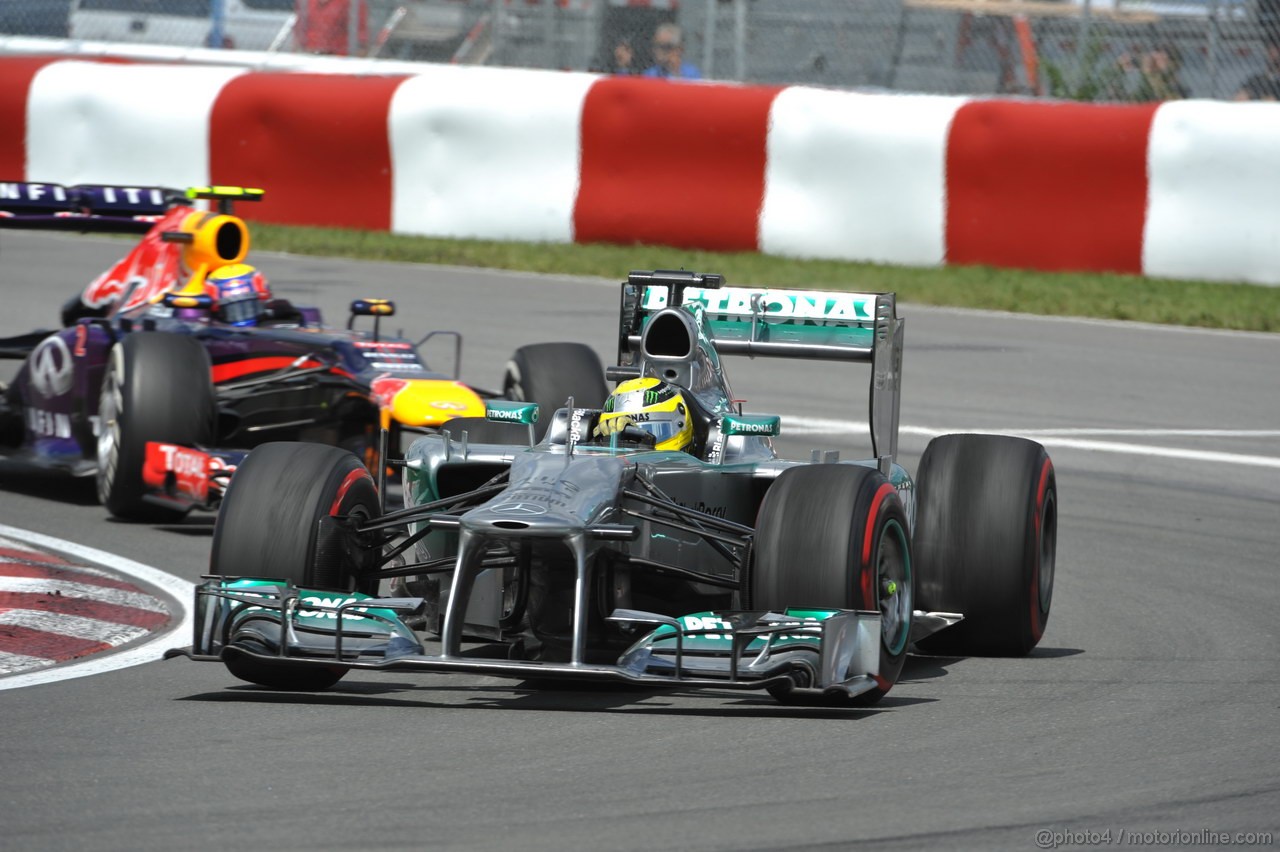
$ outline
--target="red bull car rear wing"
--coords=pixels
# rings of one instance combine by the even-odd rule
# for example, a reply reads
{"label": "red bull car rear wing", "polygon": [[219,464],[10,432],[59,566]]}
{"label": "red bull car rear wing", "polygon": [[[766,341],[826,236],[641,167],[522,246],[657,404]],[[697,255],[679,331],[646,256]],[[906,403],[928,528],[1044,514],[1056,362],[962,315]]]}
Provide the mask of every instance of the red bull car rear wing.
{"label": "red bull car rear wing", "polygon": [[86,232],[122,233],[146,233],[170,208],[200,200],[214,201],[221,213],[230,214],[233,201],[258,201],[263,197],[263,189],[229,186],[203,186],[180,190],[168,187],[85,184],[69,186],[53,183],[0,181],[0,228],[72,230]]}
{"label": "red bull car rear wing", "polygon": [[144,233],[172,206],[183,201],[182,191],[163,187],[136,187],[117,185],[86,185],[64,186],[59,184],[30,182],[0,182],[0,228],[57,229],[117,233]]}

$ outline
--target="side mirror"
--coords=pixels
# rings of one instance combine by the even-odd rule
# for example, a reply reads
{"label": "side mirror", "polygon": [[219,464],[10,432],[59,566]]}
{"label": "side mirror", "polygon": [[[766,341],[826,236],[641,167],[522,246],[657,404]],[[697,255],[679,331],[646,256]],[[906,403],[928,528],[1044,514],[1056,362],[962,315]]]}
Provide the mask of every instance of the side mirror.
{"label": "side mirror", "polygon": [[373,341],[380,340],[380,321],[382,317],[395,315],[395,304],[388,299],[369,299],[356,299],[350,303],[350,314],[347,325],[348,330],[353,329],[356,317],[361,316],[370,316],[374,317]]}
{"label": "side mirror", "polygon": [[213,299],[206,294],[185,294],[178,292],[168,292],[163,295],[161,302],[164,306],[172,308],[192,308],[210,310],[213,306]]}
{"label": "side mirror", "polygon": [[488,421],[528,425],[536,424],[539,418],[539,407],[537,403],[500,400],[488,400],[485,405],[485,416]]}
{"label": "side mirror", "polygon": [[354,316],[369,316],[380,317],[391,316],[397,313],[393,301],[382,299],[356,299],[350,303],[350,313]]}
{"label": "side mirror", "polygon": [[487,421],[526,425],[528,432],[529,446],[533,446],[535,442],[535,431],[534,427],[539,417],[539,407],[537,403],[500,400],[490,400],[485,402],[485,417]]}

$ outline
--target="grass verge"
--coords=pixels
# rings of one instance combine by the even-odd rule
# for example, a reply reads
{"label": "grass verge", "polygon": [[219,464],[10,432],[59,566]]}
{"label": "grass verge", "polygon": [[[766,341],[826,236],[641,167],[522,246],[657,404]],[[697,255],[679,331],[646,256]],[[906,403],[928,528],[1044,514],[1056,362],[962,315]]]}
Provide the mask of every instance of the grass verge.
{"label": "grass verge", "polygon": [[721,253],[651,246],[544,244],[414,237],[375,232],[253,224],[256,245],[261,249],[299,254],[482,267],[622,279],[630,269],[681,268],[723,273],[731,285],[772,285],[818,289],[896,291],[904,302],[1265,332],[1280,332],[1280,287],[1149,278],[1119,274],[1051,273],[978,267],[919,268],[824,260],[799,260],[752,253]]}

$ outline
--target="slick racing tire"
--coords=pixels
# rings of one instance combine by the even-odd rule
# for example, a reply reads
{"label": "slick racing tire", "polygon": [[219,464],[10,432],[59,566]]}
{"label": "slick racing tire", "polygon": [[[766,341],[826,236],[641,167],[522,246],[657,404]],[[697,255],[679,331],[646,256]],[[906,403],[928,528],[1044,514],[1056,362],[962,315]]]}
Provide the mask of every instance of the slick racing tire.
{"label": "slick racing tire", "polygon": [[[359,567],[339,536],[325,534],[319,522],[326,516],[353,516],[368,520],[382,515],[373,477],[353,454],[324,444],[267,443],[252,451],[234,473],[215,524],[210,565],[212,573],[225,576],[251,576],[288,581],[295,586],[321,591],[377,593],[377,580],[359,579]],[[337,682],[347,670],[340,666],[324,668],[269,664],[233,654],[226,657],[227,669],[239,679],[278,689],[299,690],[325,689]],[[249,649],[260,643],[252,634],[241,639]],[[265,624],[258,627],[262,632],[271,629]],[[270,623],[278,633],[278,623]]]}
{"label": "slick racing tire", "polygon": [[211,560],[212,573],[229,576],[250,576],[287,580],[295,585],[323,591],[376,593],[376,582],[358,579],[359,567],[335,537],[325,538],[318,522],[324,517],[354,515],[367,520],[382,515],[374,478],[355,455],[338,448],[319,444],[278,442],[264,444],[251,452],[233,474],[215,524]]}
{"label": "slick racing tire", "polygon": [[1016,437],[966,434],[941,436],[930,441],[921,459],[916,484],[918,505],[914,538],[918,597],[922,610],[962,613],[964,620],[918,643],[922,652],[949,655],[1021,656],[1029,653],[1041,639],[1049,614],[1053,590],[1057,524],[1056,482],[1053,464],[1041,444]]}
{"label": "slick racing tire", "polygon": [[537,440],[541,440],[557,410],[565,406],[571,395],[577,408],[600,408],[608,394],[601,362],[594,350],[584,344],[563,342],[526,345],[517,349],[507,366],[503,382],[504,394],[511,400],[537,402],[540,410],[539,422],[535,426]]}
{"label": "slick racing tire", "polygon": [[[782,612],[786,608],[876,610],[882,615],[879,671],[876,688],[850,700],[837,697],[829,701],[863,706],[878,703],[898,679],[907,653],[914,600],[912,555],[905,512],[895,489],[877,469],[855,465],[813,465],[786,469],[768,490],[759,510],[748,592],[748,607]],[[787,701],[789,691],[771,690],[774,696]]]}
{"label": "slick racing tire", "polygon": [[163,523],[180,520],[187,511],[145,503],[143,475],[146,442],[155,441],[186,445],[207,445],[213,442],[216,419],[216,407],[209,356],[198,340],[186,335],[155,332],[136,332],[125,335],[110,351],[99,402],[99,418],[97,488],[99,500],[115,518]]}

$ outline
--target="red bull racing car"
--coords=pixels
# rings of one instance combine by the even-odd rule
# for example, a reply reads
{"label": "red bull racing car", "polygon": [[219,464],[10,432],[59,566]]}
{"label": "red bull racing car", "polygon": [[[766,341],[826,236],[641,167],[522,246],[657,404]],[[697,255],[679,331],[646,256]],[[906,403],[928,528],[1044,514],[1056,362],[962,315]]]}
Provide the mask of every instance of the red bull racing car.
{"label": "red bull racing car", "polygon": [[[137,246],[62,307],[62,328],[0,339],[0,357],[23,361],[12,382],[0,388],[0,465],[60,470],[96,478],[99,498],[114,517],[155,521],[175,520],[194,508],[217,508],[232,472],[253,446],[281,439],[329,444],[354,451],[373,470],[399,450],[403,436],[435,430],[454,418],[484,416],[485,398],[529,399],[553,408],[571,394],[599,405],[606,395],[603,371],[594,350],[577,343],[545,343],[521,347],[513,354],[499,391],[486,391],[458,381],[462,337],[455,331],[435,331],[416,341],[382,333],[381,320],[394,314],[395,304],[383,299],[355,298],[345,328],[326,326],[319,310],[273,298],[264,273],[245,262],[251,242],[247,223],[233,213],[233,202],[259,200],[262,190],[209,186],[180,192],[158,187],[0,183],[0,227],[143,234]],[[451,376],[431,370],[418,348],[436,334],[453,338],[455,358]]]}

